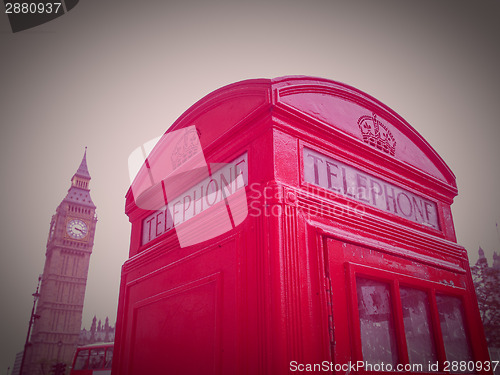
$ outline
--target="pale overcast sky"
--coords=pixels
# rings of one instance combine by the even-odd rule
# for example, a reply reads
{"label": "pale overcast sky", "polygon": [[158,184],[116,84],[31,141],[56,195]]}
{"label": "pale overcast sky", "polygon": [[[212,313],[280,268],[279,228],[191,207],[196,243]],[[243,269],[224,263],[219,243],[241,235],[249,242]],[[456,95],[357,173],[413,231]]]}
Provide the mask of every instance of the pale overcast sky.
{"label": "pale overcast sky", "polygon": [[15,353],[23,349],[34,289],[45,260],[45,246],[51,217],[70,185],[70,181],[88,145],[88,165],[91,176],[91,193],[99,218],[87,286],[83,324],[88,329],[93,315],[115,322],[121,264],[127,259],[130,227],[124,212],[124,197],[129,184],[127,161],[129,154],[143,143],[162,134],[186,109],[209,92],[227,84],[249,78],[271,78],[286,75],[312,75],[347,83],[377,98],[400,114],[428,141],[456,174],[459,192],[452,209],[459,243],[466,247],[475,262],[479,245],[483,247],[491,263],[493,251],[500,251],[500,239],[494,223],[500,222],[500,147],[499,108],[500,6],[498,1],[416,0],[366,1],[177,1],[83,0],[68,14],[34,29],[12,34],[4,13],[0,17],[1,136],[0,141],[1,189],[0,312],[0,375],[13,365]]}

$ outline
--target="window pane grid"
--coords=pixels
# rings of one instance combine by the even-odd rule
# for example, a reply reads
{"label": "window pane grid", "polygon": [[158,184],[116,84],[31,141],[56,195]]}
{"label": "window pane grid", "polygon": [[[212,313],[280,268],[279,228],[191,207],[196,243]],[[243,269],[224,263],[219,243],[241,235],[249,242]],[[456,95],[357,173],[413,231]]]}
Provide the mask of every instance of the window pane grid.
{"label": "window pane grid", "polygon": [[413,371],[429,372],[429,364],[441,363],[440,370],[444,360],[452,361],[457,360],[473,361],[472,352],[467,334],[465,314],[461,298],[444,292],[438,287],[439,292],[433,287],[427,288],[405,283],[400,286],[397,279],[388,279],[354,273],[352,275],[357,295],[353,298],[359,317],[359,330],[362,360],[369,364],[392,364],[395,370],[397,364],[411,365]]}

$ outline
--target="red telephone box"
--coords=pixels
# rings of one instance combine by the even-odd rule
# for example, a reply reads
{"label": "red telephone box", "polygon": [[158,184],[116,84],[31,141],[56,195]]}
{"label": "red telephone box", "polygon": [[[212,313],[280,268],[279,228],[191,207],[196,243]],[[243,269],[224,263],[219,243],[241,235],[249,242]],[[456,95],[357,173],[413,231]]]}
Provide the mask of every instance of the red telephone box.
{"label": "red telephone box", "polygon": [[347,374],[353,372],[490,373],[490,363],[465,249],[457,244],[450,206],[457,192],[454,174],[425,140],[399,115],[372,97],[352,87],[325,79],[306,77],[285,77],[243,81],[218,89],[197,102],[178,119],[150,153],[126,196],[126,212],[132,224],[130,259],[123,264],[115,343],[114,374],[286,374],[296,372]]}

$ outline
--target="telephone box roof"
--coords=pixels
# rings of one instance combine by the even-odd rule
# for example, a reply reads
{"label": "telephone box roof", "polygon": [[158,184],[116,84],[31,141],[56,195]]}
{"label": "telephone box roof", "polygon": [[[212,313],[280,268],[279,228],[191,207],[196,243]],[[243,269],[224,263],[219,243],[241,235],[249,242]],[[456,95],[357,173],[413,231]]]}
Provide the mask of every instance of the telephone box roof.
{"label": "telephone box roof", "polygon": [[[423,176],[432,180],[443,187],[451,198],[457,194],[455,176],[440,156],[412,126],[393,110],[373,97],[349,85],[323,78],[304,76],[285,76],[272,79],[251,79],[229,84],[210,93],[195,103],[178,118],[165,134],[184,128],[195,125],[200,135],[201,146],[204,151],[226,133],[237,127],[241,130],[245,126],[251,126],[251,121],[261,116],[268,116],[301,122],[303,127],[320,129],[324,136],[333,137],[337,134],[341,134],[359,143],[360,148],[368,146],[385,158],[389,164],[398,163],[412,170],[423,172]],[[135,180],[148,178],[144,169],[138,173]],[[161,145],[158,144],[149,155],[161,153]],[[131,188],[126,197],[131,198]]]}

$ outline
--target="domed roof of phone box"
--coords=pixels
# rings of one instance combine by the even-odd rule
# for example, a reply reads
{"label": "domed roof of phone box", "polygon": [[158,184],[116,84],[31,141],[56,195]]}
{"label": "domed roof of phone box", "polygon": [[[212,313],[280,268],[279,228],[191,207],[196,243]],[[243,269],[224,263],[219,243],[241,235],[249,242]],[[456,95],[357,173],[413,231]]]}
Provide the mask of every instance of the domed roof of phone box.
{"label": "domed roof of phone box", "polygon": [[[374,154],[383,155],[385,168],[389,169],[396,165],[403,168],[412,175],[440,188],[449,204],[457,193],[455,176],[439,155],[408,122],[387,106],[371,96],[351,86],[327,79],[303,76],[287,76],[271,79],[250,79],[227,85],[208,94],[193,105],[179,117],[166,133],[195,125],[198,133],[202,149],[205,154],[222,145],[219,141],[231,134],[236,135],[245,132],[252,132],[252,124],[255,120],[269,115],[278,122],[287,121],[315,136],[330,138],[333,143],[357,142],[360,152],[367,155]],[[143,167],[133,183],[149,178]],[[161,154],[163,145],[159,143],[150,155]],[[127,205],[133,201],[131,189],[127,193]]]}

